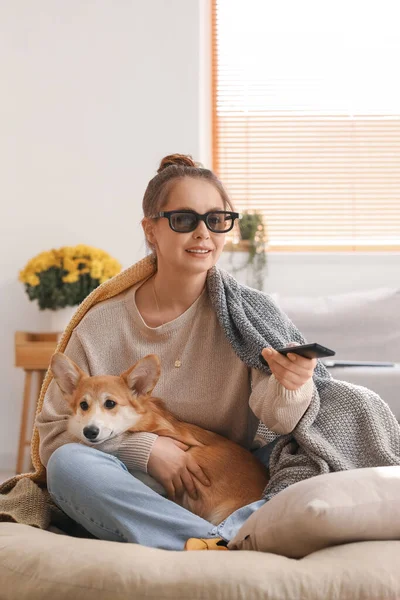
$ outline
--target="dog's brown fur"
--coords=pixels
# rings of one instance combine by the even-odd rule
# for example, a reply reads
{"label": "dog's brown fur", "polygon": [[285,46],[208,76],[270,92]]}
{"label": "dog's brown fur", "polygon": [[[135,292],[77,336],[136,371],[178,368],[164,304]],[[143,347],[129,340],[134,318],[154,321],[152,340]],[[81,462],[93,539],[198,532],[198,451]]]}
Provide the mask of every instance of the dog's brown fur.
{"label": "dog's brown fur", "polygon": [[[51,368],[55,379],[72,410],[71,419],[78,419],[79,425],[87,423],[96,415],[110,424],[118,423],[120,428],[115,435],[128,431],[137,432],[152,432],[162,436],[167,436],[188,445],[188,450],[210,480],[211,486],[206,486],[196,482],[198,499],[193,499],[185,492],[182,497],[175,501],[199,516],[214,524],[218,524],[237,509],[260,499],[263,491],[268,482],[268,470],[249,451],[220,435],[177,419],[166,407],[162,400],[151,395],[160,375],[160,361],[156,355],[148,355],[119,376],[88,376],[72,361],[61,353],[57,353],[52,357]],[[116,406],[110,410],[104,407],[104,397],[116,402]],[[89,406],[88,410],[82,411],[81,406],[82,401],[86,401]]]}

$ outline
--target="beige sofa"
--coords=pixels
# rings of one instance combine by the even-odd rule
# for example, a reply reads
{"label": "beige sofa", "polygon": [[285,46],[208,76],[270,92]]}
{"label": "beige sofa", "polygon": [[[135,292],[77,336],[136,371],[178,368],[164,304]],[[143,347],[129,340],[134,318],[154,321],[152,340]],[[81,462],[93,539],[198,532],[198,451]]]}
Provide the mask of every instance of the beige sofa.
{"label": "beige sofa", "polygon": [[292,485],[270,500],[246,522],[231,543],[235,549],[228,552],[203,551],[175,552],[149,548],[133,544],[69,537],[55,530],[47,531],[13,523],[0,523],[0,599],[5,600],[41,600],[49,598],[81,600],[163,599],[214,600],[277,600],[314,599],[333,600],[398,599],[400,595],[400,508],[400,467],[394,466],[325,474]]}
{"label": "beige sofa", "polygon": [[241,552],[172,552],[112,542],[71,538],[17,524],[3,523],[0,527],[0,596],[2,600],[131,600],[157,600],[161,599],[182,600],[329,600],[398,599],[400,595],[400,576],[397,571],[400,558],[400,542],[363,542],[328,548],[311,554],[300,560],[286,558],[275,554],[245,551]]}
{"label": "beige sofa", "polygon": [[[379,288],[327,296],[302,296],[290,297],[275,293],[271,294],[274,300],[296,325],[309,342],[318,342],[337,351],[334,360],[395,362],[395,367],[363,366],[336,367],[330,370],[333,378],[364,386],[378,393],[389,405],[396,418],[400,419],[400,288]],[[332,362],[326,358],[327,363]]]}
{"label": "beige sofa", "polygon": [[[49,598],[81,600],[161,599],[220,600],[369,599],[379,600],[400,598],[400,481],[400,467],[378,467],[323,475],[295,484],[276,496],[248,520],[231,544],[236,549],[229,552],[171,552],[128,544],[70,537],[55,528],[47,531],[13,523],[0,523],[0,600],[41,600]],[[354,345],[356,324],[360,318],[360,307],[371,303],[377,292],[371,292],[352,299],[345,310],[342,298],[297,302],[292,299],[275,298],[292,319],[307,336],[308,341],[316,341],[335,348],[346,338]],[[395,339],[395,313],[399,314],[399,294],[393,290],[377,295],[386,302],[385,313],[387,318],[389,298],[392,307],[391,332]],[[358,333],[385,331],[379,323],[375,322],[370,311]],[[332,306],[332,312],[318,317],[318,306]],[[347,311],[346,319],[332,313],[335,306]],[[377,309],[374,316],[378,321],[382,311]],[[349,322],[354,324],[349,338]],[[390,386],[393,396],[392,405],[397,397]],[[342,339],[338,329],[342,322]],[[379,344],[374,337],[375,349]]]}

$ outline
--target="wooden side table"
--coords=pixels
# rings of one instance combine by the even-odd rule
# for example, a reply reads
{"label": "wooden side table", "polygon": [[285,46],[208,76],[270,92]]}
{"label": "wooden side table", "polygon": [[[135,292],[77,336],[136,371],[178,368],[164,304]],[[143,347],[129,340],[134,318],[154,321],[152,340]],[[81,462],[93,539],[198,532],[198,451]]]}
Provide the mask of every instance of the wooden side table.
{"label": "wooden side table", "polygon": [[[16,468],[16,473],[18,474],[23,472],[26,448],[31,445],[31,440],[33,432],[37,403],[44,378],[52,356],[55,350],[59,336],[59,333],[34,333],[18,331],[15,334],[15,366],[24,368],[25,374],[25,379],[23,401],[20,430],[18,454]],[[36,379],[36,386],[34,389],[34,379]],[[27,432],[31,433],[27,438]]]}

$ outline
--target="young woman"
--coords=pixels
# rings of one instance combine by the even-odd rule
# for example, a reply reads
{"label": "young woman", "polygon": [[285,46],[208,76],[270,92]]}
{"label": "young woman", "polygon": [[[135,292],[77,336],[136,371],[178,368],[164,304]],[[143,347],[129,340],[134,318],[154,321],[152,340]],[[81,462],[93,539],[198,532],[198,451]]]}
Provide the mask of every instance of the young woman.
{"label": "young woman", "polygon": [[[226,234],[233,226],[237,216],[221,183],[211,171],[197,166],[188,156],[172,155],[162,160],[157,174],[148,184],[143,201],[143,231],[154,256],[156,267],[152,275],[121,293],[92,307],[73,331],[65,353],[90,375],[105,374],[118,375],[150,352],[160,356],[162,369],[161,376],[153,393],[165,401],[169,410],[181,419],[225,436],[252,451],[268,466],[271,444],[257,449],[255,438],[260,421],[277,434],[292,432],[308,407],[314,390],[313,374],[317,361],[290,354],[286,357],[271,349],[264,348],[263,354],[273,375],[249,367],[237,356],[220,325],[209,299],[206,277],[222,253]],[[97,538],[116,541],[131,542],[165,549],[182,550],[190,537],[202,540],[198,548],[224,548],[247,518],[266,502],[264,498],[235,512],[217,527],[170,501],[185,489],[195,497],[197,481],[207,486],[208,479],[182,443],[151,433],[128,433],[112,439],[101,440],[94,448],[76,441],[66,430],[68,414],[66,405],[54,380],[50,384],[36,422],[40,437],[40,458],[47,470],[47,485],[54,502],[69,516]]]}

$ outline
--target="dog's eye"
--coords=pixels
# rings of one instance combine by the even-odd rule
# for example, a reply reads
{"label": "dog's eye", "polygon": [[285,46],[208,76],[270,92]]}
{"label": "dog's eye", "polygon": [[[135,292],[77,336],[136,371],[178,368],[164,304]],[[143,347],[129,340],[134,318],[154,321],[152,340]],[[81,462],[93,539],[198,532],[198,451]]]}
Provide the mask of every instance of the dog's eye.
{"label": "dog's eye", "polygon": [[105,406],[106,408],[110,408],[110,409],[115,407],[116,406],[116,402],[112,400],[108,399],[107,401],[106,399]]}
{"label": "dog's eye", "polygon": [[88,410],[89,406],[87,402],[86,401],[82,401],[80,404],[81,409],[85,411]]}

